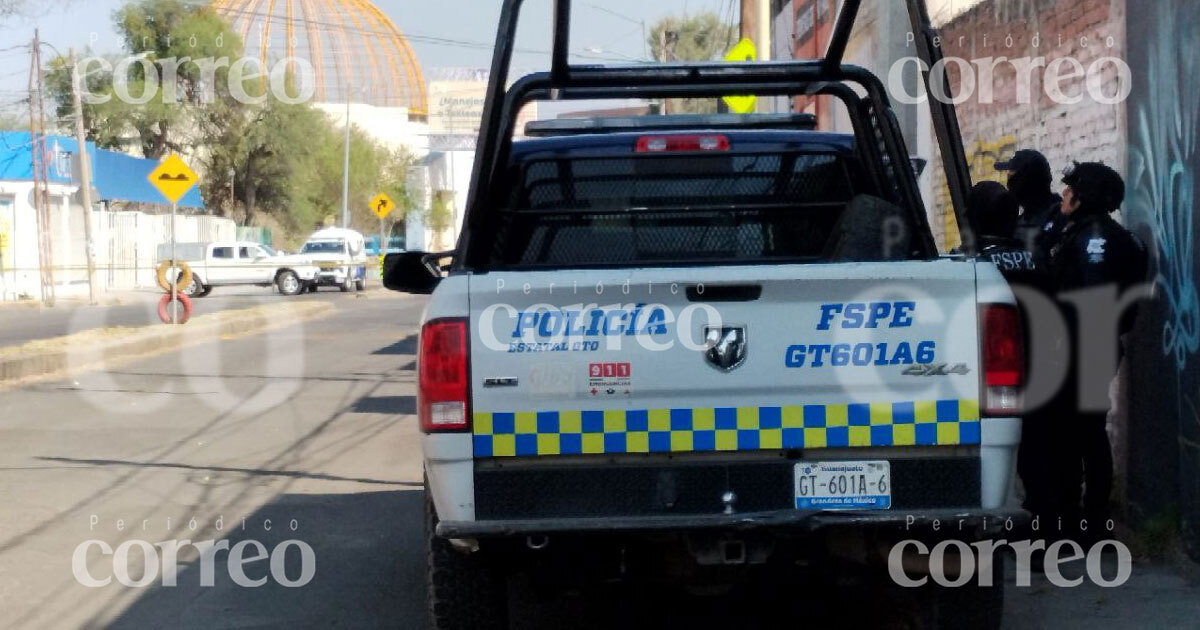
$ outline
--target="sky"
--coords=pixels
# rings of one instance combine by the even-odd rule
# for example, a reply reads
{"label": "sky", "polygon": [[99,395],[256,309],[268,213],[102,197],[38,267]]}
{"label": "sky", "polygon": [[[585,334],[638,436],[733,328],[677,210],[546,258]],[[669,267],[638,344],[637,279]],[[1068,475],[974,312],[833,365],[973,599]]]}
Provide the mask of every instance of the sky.
{"label": "sky", "polygon": [[[500,0],[375,0],[375,4],[407,35],[423,67],[488,67],[499,14]],[[120,52],[121,42],[112,26],[112,13],[124,4],[124,0],[28,0],[30,7],[27,16],[0,21],[0,91],[24,89],[27,83],[29,62],[27,50],[12,48],[29,44],[35,28],[40,28],[42,39],[65,53],[71,47],[81,50],[89,46],[97,53]],[[619,60],[626,57],[643,58],[645,54],[640,19],[650,23],[665,15],[685,12],[728,10],[731,0],[575,0],[572,51]],[[529,16],[541,19],[522,32],[518,47],[548,51],[550,0],[527,0]],[[521,54],[516,57],[514,66],[542,67],[543,55]],[[429,43],[428,36],[477,44],[473,46]]]}
{"label": "sky", "polygon": [[[97,54],[120,53],[122,43],[113,28],[112,14],[127,0],[27,0],[27,15],[0,21],[0,111],[11,111],[26,99],[29,63],[28,45],[36,27],[49,45],[44,53],[48,58],[55,49],[64,53],[73,48],[80,52],[89,48]],[[375,0],[375,4],[407,35],[425,71],[440,67],[481,68],[489,67],[501,0]],[[739,0],[574,0],[572,52],[616,62],[647,57],[640,21],[649,25],[663,16],[707,11],[736,16]],[[548,68],[551,0],[526,0],[527,21],[518,39],[518,48],[542,53],[525,52],[516,54],[513,65],[517,72]],[[928,0],[931,12],[936,15],[945,10],[961,11],[981,0]],[[452,40],[456,43],[434,43],[433,39]]]}

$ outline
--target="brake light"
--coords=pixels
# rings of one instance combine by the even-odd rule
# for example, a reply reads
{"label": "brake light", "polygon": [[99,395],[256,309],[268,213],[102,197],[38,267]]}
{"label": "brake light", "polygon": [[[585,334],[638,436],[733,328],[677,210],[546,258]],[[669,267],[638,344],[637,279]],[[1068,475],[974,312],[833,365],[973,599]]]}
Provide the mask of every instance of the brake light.
{"label": "brake light", "polygon": [[421,331],[418,361],[418,416],[421,429],[425,432],[459,431],[469,429],[468,402],[468,384],[469,380],[467,324],[466,319],[444,319],[428,322]]}
{"label": "brake light", "polygon": [[985,415],[1010,415],[1020,410],[1019,394],[1025,380],[1025,364],[1024,341],[1017,308],[1012,305],[984,305],[981,312],[982,334],[982,355],[984,398],[983,410]]}
{"label": "brake light", "polygon": [[637,153],[652,153],[708,151],[728,151],[730,146],[728,138],[723,135],[668,135],[666,136],[644,136],[638,138],[636,148]]}

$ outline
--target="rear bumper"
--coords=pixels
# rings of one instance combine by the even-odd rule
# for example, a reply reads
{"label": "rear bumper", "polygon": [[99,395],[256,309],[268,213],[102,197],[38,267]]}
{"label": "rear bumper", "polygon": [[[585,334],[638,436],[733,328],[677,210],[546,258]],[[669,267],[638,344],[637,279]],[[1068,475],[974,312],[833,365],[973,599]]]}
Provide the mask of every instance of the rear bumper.
{"label": "rear bumper", "polygon": [[876,529],[895,531],[931,531],[936,521],[939,532],[944,528],[950,535],[969,531],[978,535],[1007,531],[1029,521],[1029,513],[1017,508],[993,510],[924,510],[917,513],[898,511],[817,511],[783,510],[751,514],[682,516],[551,519],[497,521],[442,521],[437,524],[436,535],[446,538],[491,538],[566,533],[584,534],[639,533],[714,530],[785,530],[795,534],[802,534],[837,528]]}
{"label": "rear bumper", "polygon": [[[897,485],[892,509],[876,511],[800,511],[789,507],[791,485],[786,467],[800,460],[854,459],[923,460],[930,454],[904,447],[886,451],[869,448],[768,454],[710,454],[703,459],[674,458],[660,461],[653,457],[589,462],[579,458],[491,461],[473,459],[470,434],[435,434],[422,437],[429,491],[441,518],[436,534],[450,538],[498,537],[553,532],[651,531],[736,528],[788,528],[801,530],[840,526],[894,526],[961,519],[994,526],[996,521],[1026,518],[1011,492],[1021,427],[1019,418],[984,418],[980,446],[958,448],[942,457],[929,457],[929,462],[944,461],[909,478],[911,490],[905,495]],[[738,494],[737,513],[728,516],[706,504],[721,496],[715,483],[725,483]],[[584,491],[589,484],[621,483],[622,491],[597,493]],[[664,487],[674,499],[668,511],[660,510]],[[784,495],[745,491],[756,486],[771,487]],[[686,460],[696,474],[662,475],[663,471],[687,471]],[[583,472],[590,469],[607,479],[594,478]],[[903,484],[906,479],[894,474],[893,484]],[[971,459],[969,473],[960,460]],[[573,497],[562,488],[575,488]],[[591,496],[597,501],[574,501]],[[785,466],[782,474],[771,466]],[[736,476],[724,477],[728,468]]]}

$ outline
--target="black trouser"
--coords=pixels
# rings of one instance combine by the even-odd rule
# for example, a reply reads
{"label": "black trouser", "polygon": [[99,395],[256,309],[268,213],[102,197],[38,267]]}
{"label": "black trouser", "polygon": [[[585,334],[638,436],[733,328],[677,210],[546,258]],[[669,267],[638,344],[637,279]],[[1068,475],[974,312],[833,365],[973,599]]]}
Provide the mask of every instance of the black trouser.
{"label": "black trouser", "polygon": [[1023,507],[1044,524],[1057,518],[1062,501],[1062,473],[1058,469],[1062,464],[1061,452],[1063,447],[1061,433],[1054,424],[1062,420],[1042,411],[1028,414],[1022,421],[1022,438],[1018,452],[1017,469],[1025,491]]}
{"label": "black trouser", "polygon": [[[1103,531],[1109,516],[1109,507],[1113,483],[1113,459],[1107,429],[1107,412],[1079,413],[1072,421],[1075,427],[1068,463],[1069,468],[1064,470],[1064,506],[1073,510],[1079,517],[1088,521],[1086,533],[1097,534]],[[1082,494],[1082,513],[1077,512]],[[1071,525],[1073,529],[1080,525],[1077,521]],[[1081,481],[1085,487],[1081,489]]]}

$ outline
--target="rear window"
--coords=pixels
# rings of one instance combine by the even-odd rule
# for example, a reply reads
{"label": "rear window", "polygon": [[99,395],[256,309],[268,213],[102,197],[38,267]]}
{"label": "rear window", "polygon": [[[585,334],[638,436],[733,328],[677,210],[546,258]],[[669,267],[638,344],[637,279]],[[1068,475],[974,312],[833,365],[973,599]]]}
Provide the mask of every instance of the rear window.
{"label": "rear window", "polygon": [[529,159],[515,167],[510,175],[513,185],[507,209],[498,212],[491,264],[497,267],[544,267],[715,262],[746,263],[787,260],[814,261],[825,258],[832,233],[845,207],[867,181],[852,154],[799,153],[632,155],[613,157],[554,157]]}

